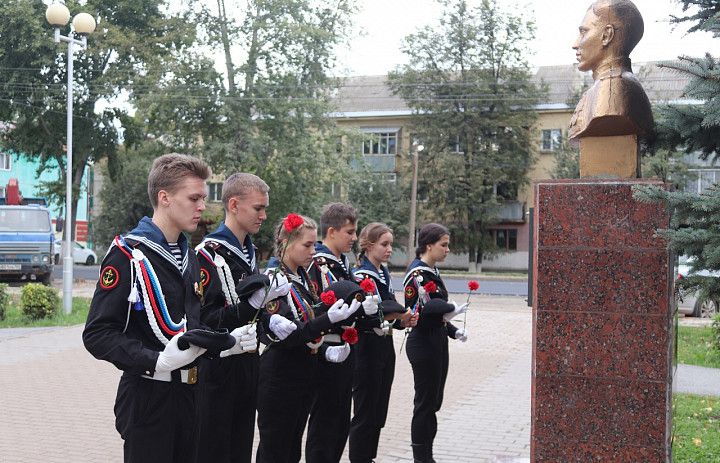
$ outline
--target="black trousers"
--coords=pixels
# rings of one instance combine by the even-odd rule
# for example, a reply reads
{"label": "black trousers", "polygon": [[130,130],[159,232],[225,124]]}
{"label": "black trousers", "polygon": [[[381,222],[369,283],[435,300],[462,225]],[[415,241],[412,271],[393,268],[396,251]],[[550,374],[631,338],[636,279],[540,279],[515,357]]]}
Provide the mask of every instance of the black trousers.
{"label": "black trousers", "polygon": [[436,414],[441,408],[449,364],[447,330],[444,326],[439,328],[425,329],[414,328],[407,339],[407,355],[412,367],[414,382],[414,405],[411,426],[411,435],[412,443],[423,445],[431,452],[433,442],[437,432],[437,419]]}
{"label": "black trousers", "polygon": [[124,374],[120,380],[114,409],[116,420],[116,428],[124,441],[124,463],[189,463],[194,461],[196,441],[194,386],[177,382],[166,382],[143,378],[136,375]]}
{"label": "black trousers", "polygon": [[305,452],[306,463],[335,463],[339,462],[345,447],[349,434],[352,397],[353,367],[354,357],[352,353],[343,363],[330,363],[323,359],[318,362],[318,372],[315,382],[315,394],[310,414]]}
{"label": "black trousers", "polygon": [[376,457],[380,433],[386,422],[396,360],[392,336],[378,336],[374,333],[360,333],[358,342],[355,348],[355,363],[353,389],[353,408],[354,414],[351,421],[349,439],[349,458],[352,463],[369,463]]}
{"label": "black trousers", "polygon": [[259,361],[259,357],[255,352],[210,360],[203,360],[199,366],[199,378],[197,390],[198,448],[197,463],[250,463],[252,459],[252,451],[254,434]]}
{"label": "black trousers", "polygon": [[279,347],[267,348],[260,357],[257,403],[258,416],[257,421],[260,440],[256,456],[256,463],[298,463],[301,457],[302,440],[313,397],[312,387],[317,365],[317,355],[313,355],[305,345],[290,349]]}

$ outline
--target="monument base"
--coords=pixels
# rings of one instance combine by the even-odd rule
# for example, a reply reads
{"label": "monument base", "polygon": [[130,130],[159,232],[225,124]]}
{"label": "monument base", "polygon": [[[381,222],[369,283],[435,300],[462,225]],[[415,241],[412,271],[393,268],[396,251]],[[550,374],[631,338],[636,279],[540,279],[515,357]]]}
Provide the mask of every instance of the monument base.
{"label": "monument base", "polygon": [[579,180],[538,181],[535,186],[533,308],[533,348],[531,457],[533,462],[577,462],[600,461],[625,462],[670,462],[671,442],[672,357],[674,337],[673,267],[666,243],[654,232],[669,226],[669,213],[661,203],[639,203],[633,198],[632,187],[636,185],[664,185],[658,181],[632,180]]}
{"label": "monument base", "polygon": [[580,150],[579,165],[581,178],[607,178],[634,179],[640,177],[640,166],[639,145],[637,135],[624,135],[620,136],[586,137],[580,138]]}

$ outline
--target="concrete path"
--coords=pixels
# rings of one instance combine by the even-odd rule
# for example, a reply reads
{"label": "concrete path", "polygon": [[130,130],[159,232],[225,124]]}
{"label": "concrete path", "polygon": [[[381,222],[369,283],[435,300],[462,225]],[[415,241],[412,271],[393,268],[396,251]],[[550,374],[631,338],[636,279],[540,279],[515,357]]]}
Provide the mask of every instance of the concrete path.
{"label": "concrete path", "polygon": [[[82,326],[58,328],[0,330],[0,463],[59,462],[122,462],[122,442],[114,428],[113,404],[120,372],[108,363],[95,360],[82,347],[80,336]],[[439,430],[436,442],[436,458],[438,462],[508,462],[529,457],[531,322],[531,313],[523,298],[473,296],[468,323],[469,339],[467,343],[451,342],[451,363],[444,404],[439,416]],[[404,351],[398,358],[388,421],[381,438],[378,462],[412,462],[409,428],[412,410],[413,387],[410,366]],[[404,337],[400,334],[394,337],[397,352]]]}
{"label": "concrete path", "polygon": [[681,364],[677,366],[675,377],[673,383],[673,391],[679,393],[685,393],[699,395],[720,397],[720,369]]}

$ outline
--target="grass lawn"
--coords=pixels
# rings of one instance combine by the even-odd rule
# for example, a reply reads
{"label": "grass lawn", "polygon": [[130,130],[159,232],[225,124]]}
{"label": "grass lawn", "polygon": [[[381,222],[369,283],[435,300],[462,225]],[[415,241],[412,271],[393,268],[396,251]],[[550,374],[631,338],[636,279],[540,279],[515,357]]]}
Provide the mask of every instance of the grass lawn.
{"label": "grass lawn", "polygon": [[21,327],[67,326],[85,323],[89,309],[90,299],[77,297],[73,298],[72,312],[69,314],[65,314],[60,307],[55,317],[32,321],[28,319],[23,315],[19,302],[19,296],[11,296],[11,303],[5,314],[5,319],[0,321],[0,328]]}
{"label": "grass lawn", "polygon": [[684,394],[676,394],[673,398],[673,462],[720,462],[720,398],[703,397]]}
{"label": "grass lawn", "polygon": [[716,368],[720,368],[720,349],[713,348],[712,341],[713,334],[711,327],[690,327],[680,326],[678,333],[678,364],[685,364]]}

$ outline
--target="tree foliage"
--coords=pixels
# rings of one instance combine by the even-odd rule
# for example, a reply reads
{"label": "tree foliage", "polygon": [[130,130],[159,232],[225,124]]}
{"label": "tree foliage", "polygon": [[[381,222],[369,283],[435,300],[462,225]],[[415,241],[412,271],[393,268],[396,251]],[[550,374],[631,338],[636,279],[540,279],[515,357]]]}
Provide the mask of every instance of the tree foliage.
{"label": "tree foliage", "polygon": [[[76,52],[74,63],[73,164],[71,168],[74,191],[73,201],[76,206],[84,171],[89,162],[107,158],[112,174],[117,160],[117,147],[120,140],[119,127],[127,127],[125,142],[132,143],[133,125],[126,112],[110,104],[123,92],[129,93],[152,86],[164,67],[166,58],[193,41],[194,27],[182,17],[165,15],[166,3],[149,0],[121,0],[110,2],[96,0],[78,1],[70,0],[65,2],[73,15],[81,11],[90,12],[96,19],[99,27],[88,39],[88,50]],[[52,43],[52,27],[45,22],[45,3],[40,0],[10,0],[0,4],[0,39],[4,45],[0,48],[0,102],[0,120],[13,123],[12,128],[6,131],[2,140],[4,147],[39,159],[41,170],[56,163],[61,167],[61,175],[54,184],[46,184],[45,188],[60,205],[65,203],[61,192],[65,183],[66,159],[65,149],[66,143],[67,45]],[[73,207],[73,224],[78,208]]]}
{"label": "tree foliage", "polygon": [[[720,138],[720,60],[708,54],[700,58],[680,57],[680,64],[664,64],[690,76],[691,81],[685,91],[687,98],[699,100],[699,104],[683,106],[665,106],[658,120],[659,143],[669,149],[683,148],[687,153],[698,153],[702,159],[718,160]],[[670,245],[677,253],[693,257],[692,270],[720,270],[720,189],[717,185],[702,194],[681,191],[671,192],[649,188],[641,189],[635,195],[643,201],[666,201],[674,212],[672,229],[661,231],[668,239]],[[691,31],[707,31],[713,33],[716,38],[720,37],[720,0],[683,0],[682,4],[685,14],[692,7],[695,14],[673,18],[677,22],[692,22]],[[720,300],[720,278],[696,276],[681,280],[681,285],[687,289],[700,289],[703,297]]]}
{"label": "tree foliage", "polygon": [[419,178],[428,199],[419,206],[421,217],[446,223],[452,229],[454,246],[469,251],[473,262],[479,261],[488,249],[487,230],[496,220],[497,204],[505,199],[516,199],[518,189],[527,182],[527,173],[533,162],[531,127],[536,117],[534,106],[538,101],[541,92],[532,82],[526,58],[527,45],[533,37],[534,24],[520,15],[500,8],[496,1],[484,0],[474,7],[464,0],[443,0],[444,11],[438,24],[410,35],[405,40],[403,50],[411,63],[390,74],[390,86],[413,108],[412,129],[425,148],[421,155]]}
{"label": "tree foliage", "polygon": [[[178,55],[177,62],[162,78],[156,94],[146,96],[138,104],[140,117],[148,123],[149,131],[159,136],[175,150],[196,153],[208,161],[220,177],[238,171],[254,173],[264,179],[271,188],[268,224],[273,224],[290,211],[317,216],[323,204],[330,199],[333,183],[338,189],[350,173],[349,162],[351,156],[338,142],[342,135],[328,115],[331,111],[330,96],[339,82],[328,75],[334,64],[334,50],[346,40],[355,6],[353,0],[251,0],[244,2],[217,0],[213,2],[190,1],[189,12],[198,28],[198,40],[193,47]],[[196,59],[209,50],[218,50],[218,61],[223,63],[224,74],[217,74],[208,60]],[[255,240],[261,250],[270,250],[272,226],[265,226]]]}

